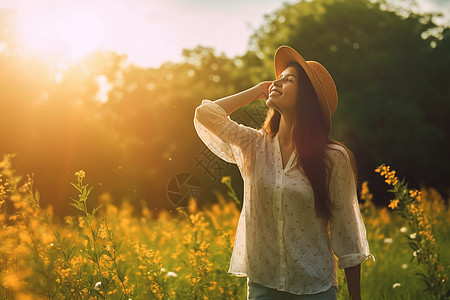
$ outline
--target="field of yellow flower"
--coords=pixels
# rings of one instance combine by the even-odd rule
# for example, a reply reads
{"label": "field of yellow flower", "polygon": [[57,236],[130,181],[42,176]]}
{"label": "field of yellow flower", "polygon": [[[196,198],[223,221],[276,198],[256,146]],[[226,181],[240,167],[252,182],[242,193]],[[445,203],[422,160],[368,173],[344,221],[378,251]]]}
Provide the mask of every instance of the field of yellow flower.
{"label": "field of yellow flower", "polygon": [[[246,299],[246,279],[230,276],[227,271],[240,210],[235,201],[218,194],[218,203],[198,208],[193,200],[187,209],[179,209],[173,214],[164,211],[155,217],[146,207],[140,212],[135,212],[131,206],[125,202],[119,207],[106,203],[89,211],[86,204],[92,187],[83,182],[88,179],[83,171],[77,172],[73,183],[75,198],[69,203],[80,211],[78,215],[64,217],[64,221],[58,221],[53,215],[51,208],[41,208],[39,193],[33,189],[33,178],[17,176],[11,166],[11,157],[6,155],[0,166],[0,299],[241,299]],[[423,278],[433,273],[442,280],[438,288],[448,291],[450,234],[449,230],[450,212],[445,200],[433,189],[424,189],[409,196],[416,197],[420,194],[420,207],[416,206],[421,223],[416,226],[398,214],[392,213],[402,205],[411,205],[400,198],[388,208],[376,208],[372,202],[372,198],[366,181],[361,188],[361,207],[366,225],[371,251],[376,258],[375,262],[369,260],[362,264],[362,295],[364,299],[433,299]],[[339,299],[347,299],[343,272],[339,270]],[[430,247],[434,247],[431,254],[439,252],[428,261],[418,251],[430,251]],[[421,246],[421,237],[425,240],[428,246]],[[389,184],[400,184],[389,177]],[[422,232],[412,231],[419,227]]]}

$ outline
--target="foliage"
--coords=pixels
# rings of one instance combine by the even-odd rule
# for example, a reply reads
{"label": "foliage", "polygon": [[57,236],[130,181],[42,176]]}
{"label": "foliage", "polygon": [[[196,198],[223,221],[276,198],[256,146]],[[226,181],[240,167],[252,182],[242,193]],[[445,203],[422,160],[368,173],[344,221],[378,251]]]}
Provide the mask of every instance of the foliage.
{"label": "foliage", "polygon": [[[353,0],[316,0],[285,4],[267,16],[265,22],[251,37],[247,53],[231,58],[216,53],[214,49],[200,46],[183,51],[184,63],[167,62],[157,68],[143,68],[129,64],[126,57],[112,52],[94,52],[73,65],[63,61],[45,62],[32,55],[24,56],[24,51],[14,40],[14,29],[7,12],[2,12],[0,40],[3,49],[0,53],[0,126],[4,128],[0,153],[19,153],[17,169],[35,173],[40,179],[37,183],[45,205],[50,199],[67,198],[70,192],[63,183],[71,179],[67,176],[82,164],[90,175],[93,185],[109,191],[118,199],[126,199],[138,207],[142,198],[151,200],[151,208],[171,208],[169,202],[165,200],[167,184],[176,173],[188,171],[200,175],[202,171],[192,166],[195,162],[193,158],[203,145],[196,135],[192,123],[193,111],[203,99],[217,99],[245,89],[260,81],[273,79],[273,52],[280,44],[288,44],[299,50],[306,59],[320,61],[328,68],[336,82],[339,94],[339,106],[333,121],[333,135],[354,151],[361,168],[361,177],[370,180],[375,194],[384,188],[370,170],[384,160],[397,164],[410,179],[410,184],[434,186],[445,192],[450,183],[446,173],[450,166],[450,124],[447,119],[450,113],[449,90],[450,66],[450,28],[434,24],[434,14],[414,14],[407,8],[394,7],[385,1]],[[52,203],[56,215],[72,213],[64,203]],[[266,108],[264,101],[257,101],[253,104],[263,115]],[[233,168],[228,175],[235,179],[239,178],[239,172]],[[205,191],[212,185],[205,179]],[[97,197],[99,189],[93,189],[93,196]],[[107,94],[99,95],[106,85]],[[243,188],[237,187],[238,195]]]}
{"label": "foliage", "polygon": [[[448,190],[446,171],[450,168],[449,152],[450,148],[448,116],[450,112],[449,99],[448,76],[449,65],[448,29],[434,23],[435,14],[414,14],[408,6],[395,8],[392,1],[346,0],[316,0],[292,3],[267,16],[265,24],[251,37],[251,48],[261,59],[263,66],[259,69],[269,76],[272,69],[274,50],[281,44],[290,45],[299,51],[305,59],[318,61],[326,67],[335,80],[339,97],[339,105],[333,119],[332,135],[339,140],[344,141],[355,154],[361,169],[361,176],[375,184],[378,180],[370,170],[383,161],[391,161],[405,172],[413,185],[433,185],[444,191]],[[383,189],[381,182],[374,187],[376,191]]]}
{"label": "foliage", "polygon": [[[71,201],[81,212],[80,216],[67,215],[61,224],[53,218],[51,206],[45,209],[41,207],[39,193],[33,191],[33,179],[29,176],[24,183],[11,166],[11,156],[6,156],[0,163],[0,290],[0,299],[86,299],[90,298],[111,299],[246,299],[246,279],[231,276],[227,272],[234,240],[234,235],[240,212],[231,197],[226,200],[218,193],[219,202],[199,210],[193,198],[188,209],[179,208],[173,215],[163,210],[157,217],[147,208],[143,209],[141,218],[133,216],[133,207],[126,203],[119,207],[106,203],[89,211],[86,207],[91,186],[83,183],[86,174],[82,171],[76,172],[74,185],[79,197]],[[423,278],[448,278],[449,270],[439,266],[449,265],[449,256],[439,257],[440,250],[450,247],[450,211],[434,189],[421,189],[422,212],[413,216],[421,216],[426,219],[408,219],[406,226],[403,219],[390,214],[386,208],[376,208],[366,181],[361,190],[362,210],[372,254],[377,258],[376,262],[368,260],[362,266],[362,288],[363,298],[384,299],[428,299],[422,290],[437,291],[436,286],[431,289],[414,274],[423,273]],[[348,299],[343,271],[339,269],[339,299]],[[400,210],[406,198],[398,198],[402,204],[398,203],[394,211]],[[419,193],[402,192],[408,197],[417,197]],[[428,223],[434,230],[432,238],[427,228]],[[421,233],[420,220],[426,223]],[[416,248],[410,248],[413,241]]]}
{"label": "foliage", "polygon": [[[81,212],[81,216],[66,216],[63,224],[55,224],[50,209],[43,209],[40,204],[39,193],[33,191],[33,181],[30,176],[24,184],[19,184],[21,179],[11,167],[11,156],[6,156],[0,164],[1,178],[0,219],[2,243],[0,247],[0,299],[19,299],[27,297],[57,299],[86,299],[90,298],[111,299],[229,299],[242,294],[246,282],[235,282],[234,278],[227,274],[227,262],[231,257],[232,237],[238,215],[236,207],[220,208],[218,203],[206,212],[199,211],[193,201],[187,211],[180,209],[175,217],[163,211],[158,218],[153,218],[149,210],[145,208],[142,219],[131,217],[131,206],[124,205],[119,209],[112,205],[99,206],[89,212],[86,205],[92,186],[82,183],[86,175],[84,171],[75,172],[76,182],[71,184],[78,191],[78,199],[72,199],[71,204]],[[12,212],[6,212],[7,204],[13,204]]]}
{"label": "foliage", "polygon": [[239,210],[243,209],[242,208],[242,204],[241,202],[236,195],[236,194],[231,184],[231,178],[228,176],[222,178],[221,182],[227,186],[228,188],[228,195],[236,204]]}
{"label": "foliage", "polygon": [[385,177],[385,182],[393,187],[390,191],[397,197],[390,202],[389,207],[406,220],[407,225],[403,230],[405,237],[408,239],[409,245],[412,249],[414,258],[419,265],[423,265],[424,271],[416,274],[422,278],[426,285],[425,291],[434,299],[445,299],[450,297],[450,293],[448,275],[450,268],[447,264],[447,271],[443,265],[440,251],[437,247],[436,239],[433,233],[436,229],[432,227],[430,219],[424,209],[421,192],[414,189],[409,189],[407,184],[404,179],[400,181],[395,175],[395,171],[391,171],[389,166],[383,164],[374,171]]}

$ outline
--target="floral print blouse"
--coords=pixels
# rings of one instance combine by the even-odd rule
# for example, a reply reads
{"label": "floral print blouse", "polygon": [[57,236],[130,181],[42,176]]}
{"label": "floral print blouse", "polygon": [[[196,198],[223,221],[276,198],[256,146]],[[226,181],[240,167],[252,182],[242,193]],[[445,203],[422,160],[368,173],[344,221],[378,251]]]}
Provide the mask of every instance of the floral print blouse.
{"label": "floral print blouse", "polygon": [[350,162],[346,151],[340,146],[332,144],[327,152],[333,164],[330,182],[330,195],[337,207],[330,222],[326,222],[316,216],[312,189],[307,178],[296,165],[296,155],[295,150],[283,170],[278,134],[271,139],[262,128],[258,130],[235,122],[227,114],[221,106],[211,100],[204,100],[195,110],[194,126],[200,138],[214,154],[226,161],[237,165],[241,173],[244,183],[243,207],[241,211],[236,233],[233,251],[228,273],[238,276],[247,276],[249,281],[255,282],[267,287],[296,294],[311,294],[325,291],[333,285],[337,287],[336,267],[345,268],[356,266],[369,257],[373,258],[369,251],[365,228],[359,208],[356,188]]}

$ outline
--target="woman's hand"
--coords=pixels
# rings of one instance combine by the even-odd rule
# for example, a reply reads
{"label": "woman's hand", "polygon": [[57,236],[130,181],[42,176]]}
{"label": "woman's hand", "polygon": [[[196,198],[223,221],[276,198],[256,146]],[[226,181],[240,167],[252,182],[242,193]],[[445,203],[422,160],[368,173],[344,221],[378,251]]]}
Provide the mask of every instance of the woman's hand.
{"label": "woman's hand", "polygon": [[267,100],[269,96],[269,89],[272,84],[272,81],[262,81],[264,82],[260,82],[256,87],[260,90],[260,92],[257,98],[258,99],[262,99]]}
{"label": "woman's hand", "polygon": [[246,90],[239,93],[216,100],[215,103],[219,105],[226,111],[227,115],[231,114],[233,111],[258,99],[263,99],[267,100],[269,93],[269,88],[273,82],[270,81],[264,81]]}

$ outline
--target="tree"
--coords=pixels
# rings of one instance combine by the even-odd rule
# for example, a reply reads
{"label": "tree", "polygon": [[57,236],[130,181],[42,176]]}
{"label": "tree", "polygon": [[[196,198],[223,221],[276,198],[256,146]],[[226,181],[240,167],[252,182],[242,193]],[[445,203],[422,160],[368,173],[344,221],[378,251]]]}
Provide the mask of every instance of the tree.
{"label": "tree", "polygon": [[266,23],[251,37],[251,48],[264,62],[261,73],[265,74],[272,69],[274,49],[283,44],[287,44],[297,49],[306,59],[320,61],[329,71],[335,80],[339,96],[339,105],[334,117],[332,135],[350,146],[355,153],[359,164],[361,177],[376,180],[372,170],[384,161],[392,164],[415,184],[434,185],[442,190],[450,186],[450,181],[446,173],[450,167],[449,155],[450,151],[448,121],[450,110],[447,100],[449,96],[448,80],[450,72],[449,63],[448,29],[442,28],[433,23],[434,14],[415,14],[406,9],[393,11],[385,1],[351,0],[317,0],[309,2],[302,1],[294,4],[285,4],[283,8],[266,17]]}

